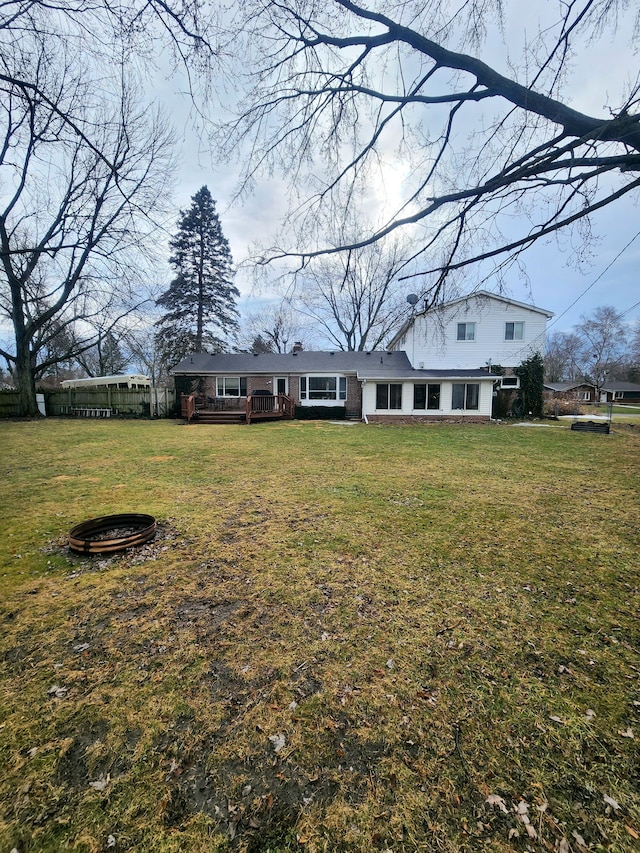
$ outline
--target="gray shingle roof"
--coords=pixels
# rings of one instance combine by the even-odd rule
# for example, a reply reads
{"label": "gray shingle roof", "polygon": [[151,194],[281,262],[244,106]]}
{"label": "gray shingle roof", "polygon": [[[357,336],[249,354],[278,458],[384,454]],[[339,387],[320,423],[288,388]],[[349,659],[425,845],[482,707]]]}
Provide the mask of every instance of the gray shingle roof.
{"label": "gray shingle roof", "polygon": [[197,353],[187,357],[172,369],[172,374],[226,374],[230,373],[252,375],[286,373],[327,373],[336,372],[356,374],[358,370],[371,363],[380,364],[388,371],[411,368],[405,352],[386,353],[386,351],[360,352],[348,352],[302,351],[298,353],[262,353],[257,355],[242,353],[209,354]]}
{"label": "gray shingle roof", "polygon": [[615,391],[624,391],[640,393],[640,384],[622,381],[609,381],[603,386],[603,390],[610,392]]}
{"label": "gray shingle roof", "polygon": [[585,381],[576,381],[572,382],[550,382],[544,384],[544,388],[546,388],[560,393],[586,386],[594,388],[593,384]]}
{"label": "gray shingle roof", "polygon": [[413,370],[405,351],[388,352],[383,350],[370,352],[320,351],[303,351],[296,353],[263,353],[256,355],[244,353],[231,353],[217,354],[193,353],[170,370],[173,375],[228,375],[329,374],[336,373],[351,374],[363,379],[428,379],[460,378],[489,379],[487,372],[482,370]]}

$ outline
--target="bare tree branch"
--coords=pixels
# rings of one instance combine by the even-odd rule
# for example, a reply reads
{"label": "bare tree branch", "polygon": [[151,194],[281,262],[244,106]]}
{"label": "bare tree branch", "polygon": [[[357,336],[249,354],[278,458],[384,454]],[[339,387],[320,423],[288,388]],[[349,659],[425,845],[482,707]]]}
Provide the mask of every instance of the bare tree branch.
{"label": "bare tree branch", "polygon": [[[227,139],[235,148],[248,141],[251,154],[245,174],[246,187],[264,169],[280,164],[290,173],[292,193],[303,200],[291,208],[289,226],[299,223],[304,239],[268,252],[266,259],[298,257],[302,267],[320,255],[359,251],[403,228],[422,243],[415,255],[435,250],[445,260],[421,274],[443,273],[528,247],[540,238],[576,223],[637,189],[640,169],[640,115],[637,110],[640,75],[620,95],[620,105],[609,107],[609,115],[595,115],[575,109],[564,96],[569,57],[589,50],[589,39],[598,35],[624,6],[615,0],[574,0],[561,6],[559,17],[527,44],[526,65],[508,76],[479,57],[480,40],[489,28],[489,1],[469,0],[451,17],[442,3],[330,0],[321,7],[310,0],[262,0],[247,4],[252,18],[245,23],[243,48],[252,53],[252,87],[236,121],[227,127]],[[345,210],[335,207],[335,191],[366,179],[377,184],[390,159],[406,165],[407,187],[391,213],[369,231],[335,244],[310,231],[323,209],[332,209],[335,218],[349,216],[348,192]],[[489,218],[509,213],[512,231],[515,210],[523,223],[526,206],[544,211],[539,225],[523,228],[517,237],[500,238],[496,221],[491,247],[473,246],[475,238],[491,239],[483,224]],[[313,175],[313,183],[304,183],[305,170]]]}

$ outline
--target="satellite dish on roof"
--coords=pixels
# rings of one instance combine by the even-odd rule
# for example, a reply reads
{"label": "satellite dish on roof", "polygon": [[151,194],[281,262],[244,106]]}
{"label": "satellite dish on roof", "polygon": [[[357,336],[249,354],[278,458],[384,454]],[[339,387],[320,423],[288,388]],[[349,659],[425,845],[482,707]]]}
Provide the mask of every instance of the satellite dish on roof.
{"label": "satellite dish on roof", "polygon": [[408,302],[411,306],[415,306],[419,300],[419,296],[414,293],[410,293],[406,298],[407,304]]}

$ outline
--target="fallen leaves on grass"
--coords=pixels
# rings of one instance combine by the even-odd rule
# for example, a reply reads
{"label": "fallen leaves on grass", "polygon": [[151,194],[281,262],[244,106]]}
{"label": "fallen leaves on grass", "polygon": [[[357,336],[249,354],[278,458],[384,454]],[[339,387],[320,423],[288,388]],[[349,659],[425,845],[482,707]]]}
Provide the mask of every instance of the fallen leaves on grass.
{"label": "fallen leaves on grass", "polygon": [[278,753],[283,749],[286,744],[286,736],[282,733],[274,735],[268,737],[273,746],[275,752]]}
{"label": "fallen leaves on grass", "polygon": [[609,796],[604,794],[603,798],[605,803],[609,806],[614,810],[618,810],[621,808],[617,801]]}
{"label": "fallen leaves on grass", "polygon": [[492,794],[486,798],[486,803],[490,805],[497,806],[503,813],[508,814],[509,812],[505,800],[501,796]]}
{"label": "fallen leaves on grass", "polygon": [[107,776],[102,775],[96,780],[89,782],[89,786],[93,789],[99,792],[103,792],[109,784],[110,780],[110,776],[108,773]]}

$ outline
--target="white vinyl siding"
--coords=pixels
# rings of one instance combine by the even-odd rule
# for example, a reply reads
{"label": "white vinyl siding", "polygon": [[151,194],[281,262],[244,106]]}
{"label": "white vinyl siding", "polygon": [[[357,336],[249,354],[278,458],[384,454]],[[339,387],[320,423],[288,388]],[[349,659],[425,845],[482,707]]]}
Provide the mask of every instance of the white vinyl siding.
{"label": "white vinyl siding", "polygon": [[542,313],[490,297],[471,297],[470,299],[415,318],[415,335],[413,329],[406,335],[411,341],[406,350],[414,368],[424,367],[431,369],[484,369],[490,364],[512,369],[536,352],[544,352],[547,317]]}
{"label": "white vinyl siding", "polygon": [[[493,379],[485,381],[454,382],[446,379],[436,383],[417,383],[413,380],[395,383],[368,381],[363,387],[363,412],[367,415],[379,415],[405,417],[417,416],[433,418],[451,416],[457,418],[479,416],[490,417],[493,397]],[[464,408],[454,409],[452,405],[453,385],[462,385]]]}

